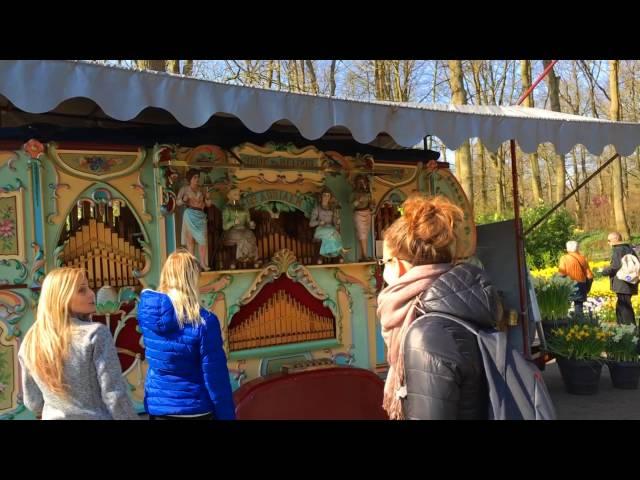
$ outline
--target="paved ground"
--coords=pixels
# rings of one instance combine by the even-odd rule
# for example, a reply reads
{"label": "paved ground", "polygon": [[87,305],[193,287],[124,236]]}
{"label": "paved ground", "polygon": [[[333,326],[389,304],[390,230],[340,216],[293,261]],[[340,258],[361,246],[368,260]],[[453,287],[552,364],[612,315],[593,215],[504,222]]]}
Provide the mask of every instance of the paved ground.
{"label": "paved ground", "polygon": [[608,368],[604,365],[600,382],[599,392],[594,395],[573,395],[566,393],[557,364],[553,361],[546,365],[543,375],[548,388],[555,404],[559,420],[640,420],[640,390],[628,390],[614,389],[611,384]]}

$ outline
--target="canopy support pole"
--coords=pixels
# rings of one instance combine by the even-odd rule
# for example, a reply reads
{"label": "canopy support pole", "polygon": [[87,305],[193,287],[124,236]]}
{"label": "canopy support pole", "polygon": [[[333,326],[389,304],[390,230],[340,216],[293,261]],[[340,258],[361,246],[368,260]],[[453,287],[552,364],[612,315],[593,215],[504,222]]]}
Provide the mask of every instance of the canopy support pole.
{"label": "canopy support pole", "polygon": [[[518,172],[517,168],[516,147],[516,143],[513,138],[510,143],[513,195],[515,230],[517,257],[520,317],[522,323],[523,345],[523,349],[525,358],[531,358],[530,348],[528,316],[527,312],[526,291],[525,275],[524,268],[525,264],[524,253],[524,238],[519,208]],[[520,105],[551,70],[558,60],[552,60],[549,64],[539,76],[517,101],[516,105]]]}

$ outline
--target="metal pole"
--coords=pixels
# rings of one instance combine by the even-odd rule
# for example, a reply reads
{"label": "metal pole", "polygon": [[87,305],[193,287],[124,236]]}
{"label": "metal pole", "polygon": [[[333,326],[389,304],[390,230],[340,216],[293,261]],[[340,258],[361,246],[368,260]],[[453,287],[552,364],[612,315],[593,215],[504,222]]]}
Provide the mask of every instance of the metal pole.
{"label": "metal pole", "polygon": [[523,243],[522,226],[520,216],[519,205],[518,181],[516,155],[516,145],[515,140],[510,140],[511,153],[514,214],[516,233],[516,241],[518,276],[518,280],[520,307],[520,317],[522,320],[524,358],[530,358],[530,352],[528,322],[528,318],[526,306],[526,293],[525,278],[523,274],[524,264],[522,253],[524,248]]}
{"label": "metal pole", "polygon": [[581,183],[571,192],[565,196],[562,200],[546,213],[524,232],[524,236],[528,235],[532,231],[544,221],[557,209],[576,193],[594,177],[602,171],[606,167],[617,158],[619,157],[618,152],[605,162],[595,171]]}
{"label": "metal pole", "polygon": [[557,62],[557,60],[552,60],[551,62],[534,82],[523,94],[516,103],[516,105],[520,105],[544,78]]}
{"label": "metal pole", "polygon": [[[517,168],[516,147],[515,139],[510,141],[510,147],[512,171],[513,197],[516,245],[517,253],[518,280],[520,307],[520,318],[522,319],[523,347],[525,358],[530,358],[529,330],[526,300],[526,289],[524,273],[524,261],[523,254],[524,250],[522,226],[519,209],[519,198]],[[553,59],[531,86],[523,94],[515,105],[520,105],[549,72],[558,61]]]}

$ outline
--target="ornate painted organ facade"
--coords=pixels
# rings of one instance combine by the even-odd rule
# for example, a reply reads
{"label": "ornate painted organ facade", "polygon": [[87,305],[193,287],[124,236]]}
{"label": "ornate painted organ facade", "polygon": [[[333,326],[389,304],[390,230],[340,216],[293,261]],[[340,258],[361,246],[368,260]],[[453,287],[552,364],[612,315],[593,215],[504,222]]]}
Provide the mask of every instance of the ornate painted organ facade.
{"label": "ornate painted organ facade", "polygon": [[[0,152],[0,418],[30,418],[21,403],[17,351],[24,333],[33,322],[40,284],[48,271],[57,266],[72,265],[87,269],[90,285],[98,294],[98,312],[93,318],[110,326],[134,400],[141,409],[147,364],[136,318],[136,300],[142,288],[155,288],[166,256],[198,233],[193,219],[200,215],[187,209],[199,210],[205,214],[206,263],[201,257],[196,241],[194,250],[205,268],[200,278],[201,303],[220,320],[233,388],[249,380],[308,362],[352,365],[372,370],[385,365],[385,353],[375,312],[381,273],[374,259],[383,232],[400,214],[398,207],[411,193],[444,194],[469,211],[467,199],[445,163],[386,162],[369,154],[348,154],[292,144],[182,145],[158,144],[152,147],[100,146],[42,143],[35,139],[18,148]],[[471,256],[475,249],[475,226],[469,217],[460,229],[459,257]],[[198,208],[188,198],[202,191],[208,201]],[[370,199],[364,209],[354,199],[357,193]],[[196,171],[198,176],[195,191],[186,179]],[[363,227],[367,252],[361,251]]]}

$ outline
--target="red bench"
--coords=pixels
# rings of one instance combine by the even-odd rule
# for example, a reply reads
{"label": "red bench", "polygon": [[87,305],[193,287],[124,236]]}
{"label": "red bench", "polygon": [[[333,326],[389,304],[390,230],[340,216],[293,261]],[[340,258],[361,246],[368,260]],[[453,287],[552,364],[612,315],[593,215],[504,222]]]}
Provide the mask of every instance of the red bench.
{"label": "red bench", "polygon": [[351,367],[334,367],[291,373],[275,374],[253,380],[243,385],[234,392],[237,419],[242,420],[384,420],[388,418],[381,406],[383,393],[384,383],[377,375],[369,370]]}

